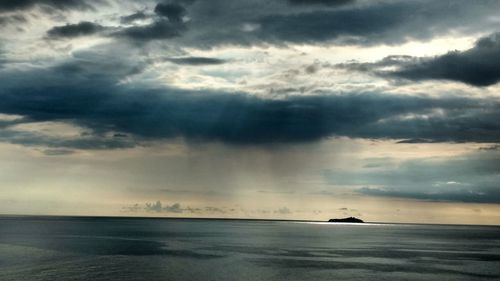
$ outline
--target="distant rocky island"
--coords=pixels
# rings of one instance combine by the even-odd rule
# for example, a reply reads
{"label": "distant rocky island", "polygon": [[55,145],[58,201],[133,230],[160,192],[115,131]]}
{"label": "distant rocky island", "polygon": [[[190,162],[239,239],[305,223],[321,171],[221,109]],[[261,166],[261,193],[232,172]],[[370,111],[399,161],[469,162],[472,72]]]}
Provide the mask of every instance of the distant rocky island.
{"label": "distant rocky island", "polygon": [[347,217],[349,218],[332,219],[331,219],[327,222],[340,223],[364,223],[364,221],[360,219],[353,217]]}

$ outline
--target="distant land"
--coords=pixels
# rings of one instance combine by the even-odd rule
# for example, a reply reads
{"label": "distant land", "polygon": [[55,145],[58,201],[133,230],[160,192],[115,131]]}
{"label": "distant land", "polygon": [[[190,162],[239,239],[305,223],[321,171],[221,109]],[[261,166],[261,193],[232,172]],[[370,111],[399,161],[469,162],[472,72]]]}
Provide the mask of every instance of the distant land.
{"label": "distant land", "polygon": [[353,217],[349,217],[347,218],[335,219],[331,219],[327,222],[342,223],[364,223],[364,221],[360,219]]}

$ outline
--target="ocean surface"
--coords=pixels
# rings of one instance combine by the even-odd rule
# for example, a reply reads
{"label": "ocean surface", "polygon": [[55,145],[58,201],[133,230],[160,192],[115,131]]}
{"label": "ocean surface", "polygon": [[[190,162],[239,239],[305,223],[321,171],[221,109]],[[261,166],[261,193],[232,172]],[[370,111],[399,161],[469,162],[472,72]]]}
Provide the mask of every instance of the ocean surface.
{"label": "ocean surface", "polygon": [[198,280],[202,281],[247,280],[474,280],[500,280],[500,227],[476,226],[382,224],[345,224],[269,221],[182,219],[106,218],[74,217],[38,217],[0,216],[0,280],[107,280]]}

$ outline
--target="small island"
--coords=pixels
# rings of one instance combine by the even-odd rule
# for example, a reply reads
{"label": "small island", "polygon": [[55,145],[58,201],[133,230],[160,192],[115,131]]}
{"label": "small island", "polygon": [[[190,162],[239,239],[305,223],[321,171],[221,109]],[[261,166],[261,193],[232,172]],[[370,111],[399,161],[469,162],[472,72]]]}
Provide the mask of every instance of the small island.
{"label": "small island", "polygon": [[331,219],[327,222],[340,223],[364,223],[364,221],[360,219],[353,217],[349,217],[347,218],[335,219]]}

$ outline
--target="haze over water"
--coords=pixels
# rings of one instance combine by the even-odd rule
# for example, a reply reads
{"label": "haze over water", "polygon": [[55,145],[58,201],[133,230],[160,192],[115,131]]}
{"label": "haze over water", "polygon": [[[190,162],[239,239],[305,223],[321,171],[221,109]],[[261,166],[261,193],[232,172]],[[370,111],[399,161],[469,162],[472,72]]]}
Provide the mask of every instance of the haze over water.
{"label": "haze over water", "polygon": [[37,217],[1,216],[0,221],[0,264],[1,280],[213,280],[221,281],[226,280],[495,280],[500,278],[500,228],[491,226],[425,225],[393,224],[339,224],[273,221],[173,219],[62,217]]}

